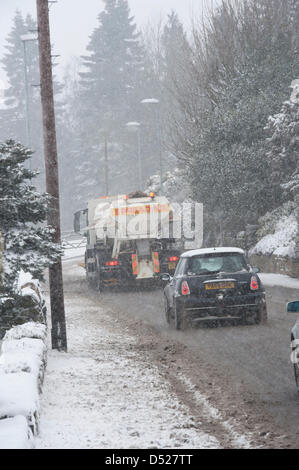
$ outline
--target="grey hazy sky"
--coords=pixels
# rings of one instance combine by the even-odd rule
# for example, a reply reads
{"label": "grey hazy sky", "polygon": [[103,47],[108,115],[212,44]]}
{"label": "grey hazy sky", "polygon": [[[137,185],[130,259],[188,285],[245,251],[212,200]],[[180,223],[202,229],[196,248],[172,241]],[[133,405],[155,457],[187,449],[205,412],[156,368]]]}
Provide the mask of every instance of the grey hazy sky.
{"label": "grey hazy sky", "polygon": [[[103,8],[103,2],[100,0],[58,0],[58,3],[53,5],[50,10],[51,32],[51,38],[54,45],[54,54],[60,54],[59,67],[63,67],[71,56],[78,56],[84,53],[91,33],[94,28],[97,24],[97,16]],[[190,23],[190,19],[192,15],[200,16],[203,7],[207,8],[212,4],[218,3],[221,0],[129,0],[129,4],[136,23],[140,27],[144,25],[149,21],[157,22],[161,15],[164,16],[172,9],[176,11],[188,29]],[[0,0],[0,60],[5,51],[6,38],[12,26],[12,19],[17,8],[21,10],[24,15],[29,12],[35,19],[36,15],[36,0]],[[0,88],[2,88],[1,84],[5,79],[5,75],[0,63]],[[56,67],[56,74],[60,70]]]}

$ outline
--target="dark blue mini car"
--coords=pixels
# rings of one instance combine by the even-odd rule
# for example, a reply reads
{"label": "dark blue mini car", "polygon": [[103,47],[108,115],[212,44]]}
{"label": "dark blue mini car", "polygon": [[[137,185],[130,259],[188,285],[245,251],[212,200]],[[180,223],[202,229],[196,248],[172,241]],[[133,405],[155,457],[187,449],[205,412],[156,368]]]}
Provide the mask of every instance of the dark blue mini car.
{"label": "dark blue mini car", "polygon": [[173,277],[163,273],[162,280],[167,283],[164,292],[164,300],[166,319],[168,323],[174,323],[176,329],[183,329],[189,324],[196,322],[213,322],[213,325],[218,324],[220,320],[238,320],[243,323],[258,323],[265,322],[267,318],[267,312],[264,288],[257,274],[259,269],[250,267],[246,259],[245,252],[238,248],[210,248],[189,251],[182,254]]}

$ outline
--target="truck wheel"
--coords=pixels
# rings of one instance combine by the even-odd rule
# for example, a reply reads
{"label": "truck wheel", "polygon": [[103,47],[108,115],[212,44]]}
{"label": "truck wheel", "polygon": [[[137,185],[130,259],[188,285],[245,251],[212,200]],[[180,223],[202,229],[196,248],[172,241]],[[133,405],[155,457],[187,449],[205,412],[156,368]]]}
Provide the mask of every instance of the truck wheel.
{"label": "truck wheel", "polygon": [[95,289],[95,282],[94,278],[92,278],[88,275],[88,271],[86,269],[86,278],[89,290],[90,289]]}
{"label": "truck wheel", "polygon": [[174,307],[174,319],[175,329],[178,330],[184,330],[186,327],[186,318],[184,310],[179,310],[177,307],[175,302]]}
{"label": "truck wheel", "polygon": [[87,277],[88,288],[93,290],[95,289],[95,285],[94,280],[91,279]]}
{"label": "truck wheel", "polygon": [[103,287],[103,284],[101,280],[100,274],[98,271],[97,274],[95,282],[95,289],[98,291],[102,291]]}
{"label": "truck wheel", "polygon": [[102,291],[103,287],[103,283],[101,273],[99,266],[99,262],[97,259],[96,268],[96,269],[95,288],[94,286],[95,290],[100,291]]}

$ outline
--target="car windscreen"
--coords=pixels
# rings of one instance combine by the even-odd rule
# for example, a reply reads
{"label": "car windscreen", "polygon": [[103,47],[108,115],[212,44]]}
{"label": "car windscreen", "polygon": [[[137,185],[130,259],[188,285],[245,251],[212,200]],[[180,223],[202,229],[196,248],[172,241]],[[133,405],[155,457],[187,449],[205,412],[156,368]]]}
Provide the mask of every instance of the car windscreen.
{"label": "car windscreen", "polygon": [[247,264],[245,258],[242,254],[236,253],[220,253],[218,254],[212,254],[196,256],[190,258],[187,268],[187,274],[198,275],[211,274],[221,272],[233,273],[248,270]]}

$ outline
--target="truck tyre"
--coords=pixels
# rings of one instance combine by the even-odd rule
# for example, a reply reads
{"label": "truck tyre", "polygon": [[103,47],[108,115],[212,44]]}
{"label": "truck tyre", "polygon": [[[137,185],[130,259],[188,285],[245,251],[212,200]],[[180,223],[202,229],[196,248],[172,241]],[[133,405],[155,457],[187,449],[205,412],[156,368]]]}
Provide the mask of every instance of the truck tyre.
{"label": "truck tyre", "polygon": [[174,319],[175,329],[178,330],[182,330],[186,329],[186,315],[184,309],[181,310],[177,308],[176,303],[174,303]]}
{"label": "truck tyre", "polygon": [[98,291],[102,291],[103,287],[103,282],[101,272],[99,265],[99,260],[97,256],[96,261],[96,272],[95,285],[95,289]]}
{"label": "truck tyre", "polygon": [[88,269],[88,265],[87,260],[85,255],[85,265],[86,275],[86,279],[88,287],[88,288],[93,289],[95,289],[95,285],[94,278],[90,277],[89,274]]}
{"label": "truck tyre", "polygon": [[94,290],[95,288],[95,284],[94,280],[88,277],[88,274],[87,277],[88,288]]}
{"label": "truck tyre", "polygon": [[101,278],[100,271],[97,269],[96,277],[95,282],[95,289],[98,291],[102,291],[103,287],[103,284]]}

